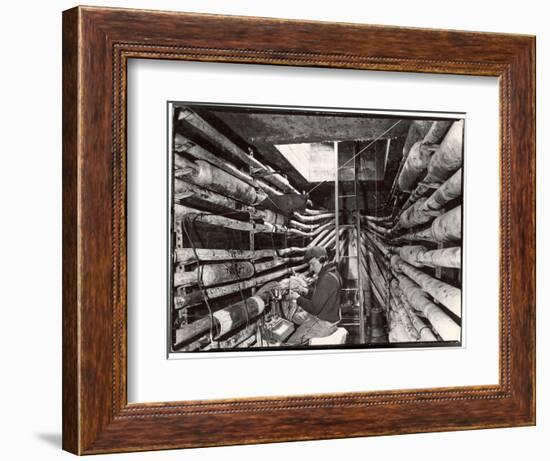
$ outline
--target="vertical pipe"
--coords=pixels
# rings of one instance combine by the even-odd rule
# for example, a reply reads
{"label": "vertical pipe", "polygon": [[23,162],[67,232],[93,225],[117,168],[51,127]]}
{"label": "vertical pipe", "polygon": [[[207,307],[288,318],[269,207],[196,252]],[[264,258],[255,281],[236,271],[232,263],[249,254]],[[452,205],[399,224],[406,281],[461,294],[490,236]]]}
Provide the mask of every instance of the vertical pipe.
{"label": "vertical pipe", "polygon": [[385,175],[387,164],[388,159],[389,155],[391,140],[391,138],[387,138],[387,141],[385,154],[384,171],[384,175]]}
{"label": "vertical pipe", "polygon": [[336,247],[335,260],[336,264],[339,264],[340,260],[339,246],[338,244],[339,212],[339,186],[338,188],[339,176],[338,161],[339,153],[338,149],[339,149],[338,143],[336,140],[334,143],[335,175],[335,227],[337,239]]}
{"label": "vertical pipe", "polygon": [[364,303],[362,286],[362,282],[360,274],[360,270],[361,264],[360,260],[361,236],[361,226],[358,191],[358,172],[357,170],[358,158],[355,154],[355,149],[354,152],[354,181],[355,215],[355,222],[356,226],[355,233],[355,242],[357,255],[356,260],[358,277],[357,280],[357,299],[359,306],[359,329],[360,343],[365,344],[365,326]]}
{"label": "vertical pipe", "polygon": [[[249,250],[252,252],[254,252],[255,248],[255,235],[253,231],[249,232]],[[257,288],[253,287],[251,289],[251,295],[254,296]],[[250,221],[253,226],[254,223],[252,217],[250,217]]]}

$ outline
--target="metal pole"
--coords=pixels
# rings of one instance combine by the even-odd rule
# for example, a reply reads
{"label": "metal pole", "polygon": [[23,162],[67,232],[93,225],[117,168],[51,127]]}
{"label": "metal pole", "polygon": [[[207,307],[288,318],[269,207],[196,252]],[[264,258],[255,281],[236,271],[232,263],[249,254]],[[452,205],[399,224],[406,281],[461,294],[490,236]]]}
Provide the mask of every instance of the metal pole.
{"label": "metal pole", "polygon": [[334,145],[335,184],[335,220],[336,242],[336,246],[335,261],[338,265],[340,261],[339,242],[339,165],[338,161],[339,153],[339,146],[337,141],[335,140]]}
{"label": "metal pole", "polygon": [[[253,230],[252,229],[249,233],[249,250],[253,253],[255,249],[255,234]],[[254,221],[252,215],[249,215],[249,220],[251,225],[254,226]],[[256,291],[256,287],[252,287],[251,290],[251,295],[255,295]],[[249,167],[249,171],[251,171],[253,167]],[[286,238],[286,234],[285,232],[285,236]]]}
{"label": "metal pole", "polygon": [[354,156],[354,184],[355,206],[356,234],[357,257],[356,259],[358,279],[357,280],[357,301],[359,305],[359,327],[360,343],[364,344],[366,339],[365,330],[365,323],[364,300],[362,287],[361,269],[360,251],[361,245],[361,232],[358,190],[358,156]]}
{"label": "metal pole", "polygon": [[389,155],[391,140],[391,138],[387,138],[386,149],[385,154],[384,169],[384,174],[383,172],[384,176],[386,171],[387,165],[387,163]]}

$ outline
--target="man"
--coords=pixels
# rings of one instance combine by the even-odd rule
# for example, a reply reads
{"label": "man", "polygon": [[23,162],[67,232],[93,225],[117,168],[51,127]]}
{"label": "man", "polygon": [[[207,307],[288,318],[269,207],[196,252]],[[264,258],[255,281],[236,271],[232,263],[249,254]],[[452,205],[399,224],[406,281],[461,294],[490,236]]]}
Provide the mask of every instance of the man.
{"label": "man", "polygon": [[342,282],[334,263],[328,263],[327,251],[322,247],[313,247],[306,250],[304,261],[308,263],[310,271],[318,275],[314,288],[308,291],[310,296],[301,295],[295,291],[290,292],[291,299],[295,299],[298,306],[296,312],[292,314],[290,320],[300,325],[286,343],[292,345],[306,344],[311,338],[328,336],[335,332],[340,318],[340,302]]}

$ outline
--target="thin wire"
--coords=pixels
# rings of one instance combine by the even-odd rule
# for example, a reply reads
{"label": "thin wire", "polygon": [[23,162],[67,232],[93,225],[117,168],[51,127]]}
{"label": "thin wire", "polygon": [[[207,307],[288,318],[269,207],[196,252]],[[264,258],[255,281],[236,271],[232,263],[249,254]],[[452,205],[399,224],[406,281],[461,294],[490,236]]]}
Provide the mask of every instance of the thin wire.
{"label": "thin wire", "polygon": [[[198,272],[198,276],[197,280],[199,288],[202,293],[206,306],[209,312],[210,324],[209,330],[211,343],[214,343],[214,336],[213,332],[214,326],[214,321],[213,312],[208,299],[208,295],[203,285],[202,280],[202,275],[203,267],[197,253],[195,246],[186,226],[186,220],[191,218],[186,216],[182,221],[183,227],[192,248],[197,265]],[[194,225],[196,218],[200,215],[196,214],[192,219],[192,224]]]}
{"label": "thin wire", "polygon": [[[250,323],[248,308],[247,298],[245,298],[243,290],[241,284],[244,280],[241,277],[238,264],[236,259],[234,259],[233,264],[237,278],[237,282],[241,298],[241,300],[243,303],[246,316],[246,323],[245,328],[249,328],[248,327]],[[232,242],[235,247],[235,233],[231,231]]]}
{"label": "thin wire", "polygon": [[[354,160],[354,159],[380,139],[386,134],[394,128],[400,123],[403,121],[399,119],[396,123],[386,130],[373,140],[366,146],[358,152],[351,158],[338,168],[337,171],[338,171],[344,167],[350,162]],[[314,190],[322,184],[329,181],[325,180],[316,185],[307,192],[308,194]]]}
{"label": "thin wire", "polygon": [[266,195],[266,196],[269,201],[273,204],[276,209],[280,211],[284,214],[286,214],[284,210],[277,205],[273,200],[267,192]]}
{"label": "thin wire", "polygon": [[[191,216],[187,216],[182,220],[184,229],[192,248],[198,268],[198,284],[199,288],[202,293],[207,309],[208,309],[211,322],[210,329],[210,337],[211,343],[215,343],[213,333],[214,323],[213,312],[209,303],[207,291],[205,289],[202,284],[202,272],[203,268],[190,235],[185,225],[185,222],[188,218],[192,220],[193,225],[195,225],[196,219],[202,216],[214,215],[219,216],[223,216],[242,213],[241,211],[234,211],[221,214],[213,213],[195,213]],[[250,325],[250,321],[248,309],[248,304],[243,291],[241,284],[244,281],[241,277],[238,270],[238,266],[235,259],[234,264],[237,277],[237,282],[242,302],[244,303],[244,308],[246,316],[246,324],[245,328]],[[232,240],[234,244],[234,239],[232,239]]]}

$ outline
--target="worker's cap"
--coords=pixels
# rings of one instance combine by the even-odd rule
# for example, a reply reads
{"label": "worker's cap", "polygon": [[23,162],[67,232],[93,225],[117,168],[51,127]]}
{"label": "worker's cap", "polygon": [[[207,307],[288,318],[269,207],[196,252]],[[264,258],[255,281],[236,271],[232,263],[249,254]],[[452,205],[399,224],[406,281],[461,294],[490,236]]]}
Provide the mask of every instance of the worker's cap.
{"label": "worker's cap", "polygon": [[325,249],[323,247],[317,246],[313,246],[315,247],[308,248],[305,253],[304,258],[304,262],[309,262],[312,258],[316,258],[327,257],[327,253]]}

